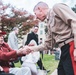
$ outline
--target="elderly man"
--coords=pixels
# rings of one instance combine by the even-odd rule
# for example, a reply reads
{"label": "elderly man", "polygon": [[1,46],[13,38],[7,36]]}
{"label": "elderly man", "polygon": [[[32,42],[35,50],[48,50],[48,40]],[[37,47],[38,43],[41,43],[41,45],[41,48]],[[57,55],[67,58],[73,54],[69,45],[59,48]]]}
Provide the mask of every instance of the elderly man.
{"label": "elderly man", "polygon": [[3,71],[7,73],[11,73],[15,75],[31,75],[31,72],[29,68],[28,67],[20,68],[15,68],[17,67],[14,68],[10,67],[10,62],[12,62],[12,61],[17,59],[17,58],[25,55],[29,53],[23,49],[25,48],[21,48],[21,49],[16,51],[10,48],[8,44],[4,42],[4,38],[3,37],[6,33],[1,31],[0,29],[0,64],[3,69]]}
{"label": "elderly man", "polygon": [[[8,39],[8,44],[10,47],[11,48],[14,50],[18,50],[18,36],[17,36],[19,32],[19,28],[18,27],[14,27],[10,33],[9,32]],[[22,64],[21,57],[19,57],[18,60],[15,61],[10,64],[12,65],[10,66],[15,67],[14,62],[16,63],[20,61],[21,65]]]}
{"label": "elderly man", "polygon": [[46,40],[43,46],[43,44],[42,44],[38,46],[30,47],[28,48],[31,50],[37,50],[35,51],[44,50],[48,50],[53,47],[55,43],[59,43],[58,44],[61,49],[61,56],[60,61],[58,67],[58,75],[76,75],[76,15],[66,4],[60,3],[54,5],[52,9],[49,8],[47,4],[43,2],[39,2],[34,8],[34,12],[36,16],[39,20],[44,21],[46,19],[47,19],[48,35]]}
{"label": "elderly man", "polygon": [[14,30],[10,32],[8,36],[8,44],[12,49],[17,50],[18,50],[18,40],[17,35],[19,31],[18,27],[14,27],[13,29]]}

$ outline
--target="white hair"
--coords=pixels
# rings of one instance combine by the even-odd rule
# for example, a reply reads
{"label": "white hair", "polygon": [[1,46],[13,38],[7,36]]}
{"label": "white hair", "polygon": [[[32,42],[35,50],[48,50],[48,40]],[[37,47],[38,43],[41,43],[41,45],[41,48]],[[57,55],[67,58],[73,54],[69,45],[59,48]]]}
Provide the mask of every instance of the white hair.
{"label": "white hair", "polygon": [[33,11],[39,8],[39,7],[44,8],[48,8],[48,5],[44,2],[38,2],[35,6],[33,10]]}

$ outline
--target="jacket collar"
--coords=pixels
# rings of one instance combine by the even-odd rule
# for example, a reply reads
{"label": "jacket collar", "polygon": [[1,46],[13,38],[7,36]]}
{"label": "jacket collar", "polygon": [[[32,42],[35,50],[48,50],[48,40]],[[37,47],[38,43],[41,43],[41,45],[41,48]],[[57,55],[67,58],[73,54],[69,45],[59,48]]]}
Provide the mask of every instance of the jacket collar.
{"label": "jacket collar", "polygon": [[46,18],[48,22],[50,18],[51,16],[52,18],[56,15],[54,11],[52,10],[54,9],[49,9],[47,15],[47,16]]}

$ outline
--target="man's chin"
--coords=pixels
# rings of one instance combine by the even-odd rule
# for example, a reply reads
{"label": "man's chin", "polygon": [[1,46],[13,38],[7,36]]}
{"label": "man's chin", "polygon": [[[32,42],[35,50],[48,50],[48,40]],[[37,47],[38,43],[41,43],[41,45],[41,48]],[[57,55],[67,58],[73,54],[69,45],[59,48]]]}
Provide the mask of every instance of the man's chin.
{"label": "man's chin", "polygon": [[43,21],[47,18],[41,18],[43,19],[39,19],[42,21]]}
{"label": "man's chin", "polygon": [[46,18],[47,17],[39,18],[37,16],[37,19],[41,20],[39,21],[44,21]]}

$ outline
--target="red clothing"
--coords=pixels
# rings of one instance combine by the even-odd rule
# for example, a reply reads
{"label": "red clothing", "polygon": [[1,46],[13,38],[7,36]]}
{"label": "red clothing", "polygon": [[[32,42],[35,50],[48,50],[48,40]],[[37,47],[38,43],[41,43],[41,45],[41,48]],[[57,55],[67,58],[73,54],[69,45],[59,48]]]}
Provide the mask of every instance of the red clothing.
{"label": "red clothing", "polygon": [[16,51],[10,48],[7,43],[3,43],[1,47],[0,45],[0,66],[2,66],[4,71],[7,72],[9,72],[10,65],[9,64],[10,62],[16,60],[17,58],[18,57],[23,55],[17,55]]}

